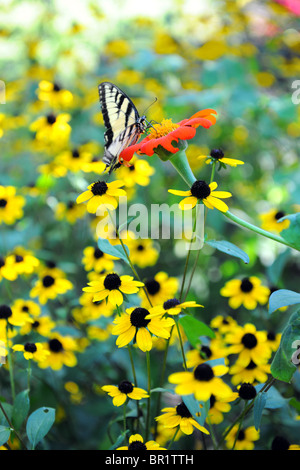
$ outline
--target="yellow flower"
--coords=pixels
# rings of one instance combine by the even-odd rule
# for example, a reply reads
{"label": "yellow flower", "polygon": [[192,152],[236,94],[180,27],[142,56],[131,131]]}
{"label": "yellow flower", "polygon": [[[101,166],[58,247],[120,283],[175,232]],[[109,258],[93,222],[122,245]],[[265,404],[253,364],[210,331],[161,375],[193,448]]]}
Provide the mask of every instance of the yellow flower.
{"label": "yellow flower", "polygon": [[70,224],[74,224],[77,220],[84,217],[86,213],[85,207],[83,206],[77,205],[75,202],[71,201],[66,204],[62,202],[58,202],[58,203],[55,208],[55,216],[57,220],[63,220],[63,219],[67,220]]}
{"label": "yellow flower", "polygon": [[43,343],[33,343],[27,342],[25,345],[19,344],[13,346],[12,349],[15,351],[22,351],[25,359],[28,360],[32,359],[35,361],[39,362],[43,362],[45,359],[50,353],[50,352],[46,350],[42,344]]}
{"label": "yellow flower", "polygon": [[203,363],[196,366],[192,372],[185,371],[171,374],[168,379],[170,383],[177,384],[175,388],[175,393],[183,396],[186,395],[193,394],[197,401],[207,401],[213,395],[224,398],[232,395],[232,390],[220,377],[228,372],[228,367],[221,365],[217,365],[212,367],[207,363]]}
{"label": "yellow flower", "polygon": [[89,321],[95,320],[101,317],[108,317],[112,315],[114,310],[112,304],[108,303],[104,301],[96,302],[93,301],[94,294],[92,293],[84,292],[79,299],[79,303],[81,304],[81,308],[76,308],[72,310],[72,315],[75,320],[80,323],[85,323]]}
{"label": "yellow flower", "polygon": [[125,184],[121,181],[116,181],[109,183],[102,181],[98,181],[88,186],[88,190],[84,192],[78,196],[76,202],[80,203],[88,201],[87,206],[87,211],[90,213],[95,213],[100,205],[106,205],[111,206],[116,210],[118,203],[115,197],[126,196],[126,192],[122,189],[119,188]]}
{"label": "yellow flower", "polygon": [[54,321],[52,320],[50,316],[46,315],[42,315],[37,318],[31,319],[32,320],[26,322],[20,329],[20,334],[23,335],[28,335],[31,333],[37,333],[42,336],[46,337],[50,336],[49,335],[56,325]]}
{"label": "yellow flower", "polygon": [[1,256],[0,257],[0,281],[4,278],[10,281],[16,280],[18,276],[17,272],[14,268],[15,264],[13,259],[10,258],[8,261],[8,259]]}
{"label": "yellow flower", "polygon": [[214,149],[210,151],[210,155],[208,158],[206,155],[202,155],[197,158],[201,160],[204,159],[206,160],[206,164],[209,164],[213,162],[218,162],[224,166],[228,165],[234,167],[244,164],[244,162],[243,161],[227,157],[224,157],[224,153],[223,153],[222,149]]}
{"label": "yellow flower", "polygon": [[252,359],[246,366],[243,362],[241,363],[237,359],[236,363],[231,366],[229,370],[229,374],[233,376],[232,377],[231,381],[233,385],[237,385],[243,383],[257,384],[258,383],[265,383],[270,373],[270,365],[266,363],[256,364]]}
{"label": "yellow flower", "polygon": [[117,258],[102,252],[98,247],[88,246],[83,251],[83,255],[82,262],[86,271],[90,271],[93,270],[98,273],[105,271],[111,271],[114,266],[114,260],[119,259]]}
{"label": "yellow flower", "polygon": [[131,435],[129,439],[129,445],[127,446],[118,447],[116,450],[127,450],[136,452],[137,451],[158,450],[166,450],[153,440],[144,443],[143,437],[138,434],[134,434],[136,435]]}
{"label": "yellow flower", "polygon": [[228,345],[228,354],[239,354],[238,360],[240,365],[247,367],[251,359],[256,364],[264,364],[270,358],[272,351],[267,341],[267,335],[265,331],[257,331],[255,325],[248,323],[243,326],[236,327],[233,332],[226,334],[225,340]]}
{"label": "yellow flower", "polygon": [[68,107],[72,104],[73,100],[73,95],[70,91],[60,87],[56,82],[53,83],[47,80],[41,80],[38,85],[37,94],[39,100],[48,103],[51,108],[61,108],[63,109]]}
{"label": "yellow flower", "polygon": [[179,427],[182,432],[187,435],[191,435],[195,428],[204,433],[209,435],[209,431],[205,427],[200,425],[193,417],[184,402],[180,402],[176,407],[167,407],[162,409],[163,414],[155,418],[157,421],[162,422],[163,426],[170,429],[174,428]]}
{"label": "yellow flower", "polygon": [[68,143],[71,131],[71,127],[68,123],[72,117],[66,113],[62,113],[57,115],[53,114],[48,114],[47,116],[43,116],[39,118],[30,125],[30,130],[35,132],[35,140],[39,143],[48,146],[52,145],[54,149],[65,147]]}
{"label": "yellow flower", "polygon": [[238,398],[238,392],[233,392],[231,396],[223,397],[218,397],[218,398],[211,394],[210,401],[210,408],[207,415],[206,419],[208,423],[213,424],[217,424],[221,423],[224,419],[223,414],[228,413],[231,409],[230,403],[234,401]]}
{"label": "yellow flower", "polygon": [[155,169],[149,165],[149,164],[146,160],[133,158],[131,161],[131,165],[127,167],[127,166],[123,165],[117,170],[117,174],[120,179],[125,182],[125,187],[131,188],[137,184],[141,186],[147,186],[150,182],[150,177],[155,173]]}
{"label": "yellow flower", "polygon": [[[226,438],[226,447],[230,449],[241,450],[253,450],[255,446],[254,441],[258,440],[260,436],[259,430],[258,432],[253,425],[247,428],[242,428],[240,429],[238,424],[233,426],[233,427],[227,435]],[[237,440],[236,437],[237,435]],[[236,438],[236,442],[235,441]]]}
{"label": "yellow flower", "polygon": [[25,199],[21,196],[16,195],[16,188],[12,186],[0,186],[0,225],[2,222],[9,225],[13,224],[17,220],[23,217],[23,207],[25,204]]}
{"label": "yellow flower", "polygon": [[220,294],[225,297],[229,297],[229,305],[232,309],[236,309],[243,305],[246,309],[250,310],[254,310],[257,306],[258,303],[262,305],[267,304],[270,294],[270,289],[267,287],[261,285],[261,280],[254,276],[246,277],[242,279],[234,279],[227,282],[224,287],[220,290]]}
{"label": "yellow flower", "polygon": [[[58,167],[61,166],[65,168],[69,171],[75,173],[82,171],[85,167],[85,165],[91,163],[93,157],[92,153],[88,151],[83,148],[79,147],[72,150],[65,150],[58,154],[55,158],[54,162]],[[105,169],[106,165],[102,162],[102,173]]]}
{"label": "yellow flower", "polygon": [[93,299],[95,301],[100,301],[107,298],[110,303],[115,306],[120,306],[123,302],[123,294],[133,294],[138,292],[139,288],[145,284],[139,281],[135,281],[133,277],[128,275],[119,276],[115,273],[108,273],[108,274],[101,276],[98,281],[92,281],[88,283],[88,287],[83,288],[83,292],[89,292],[94,294]]}
{"label": "yellow flower", "polygon": [[202,202],[210,209],[216,208],[222,212],[226,212],[228,210],[228,206],[222,201],[218,198],[228,198],[232,196],[230,192],[224,191],[215,191],[218,185],[215,181],[209,184],[202,180],[199,180],[194,182],[189,191],[185,191],[177,190],[167,190],[172,194],[186,197],[179,203],[179,207],[183,210],[187,210],[191,209],[195,207],[198,201]]}
{"label": "yellow flower", "polygon": [[70,336],[63,336],[56,332],[52,333],[48,341],[43,344],[44,348],[49,351],[50,355],[47,355],[46,359],[38,363],[38,366],[43,369],[49,367],[54,370],[60,370],[64,365],[68,367],[73,367],[77,365],[77,359],[75,353],[78,348],[76,341]]}
{"label": "yellow flower", "polygon": [[137,267],[143,268],[155,265],[159,255],[159,251],[151,239],[136,238],[133,233],[129,232],[129,236],[127,238],[125,242],[130,252],[130,257],[133,264],[139,266]]}
{"label": "yellow flower", "polygon": [[203,307],[203,305],[198,304],[194,301],[190,301],[182,302],[175,298],[171,299],[169,299],[164,302],[163,305],[159,305],[155,306],[152,310],[152,313],[146,318],[153,318],[158,316],[162,316],[166,314],[173,316],[174,315],[179,315],[184,309],[189,308],[199,307]]}
{"label": "yellow flower", "polygon": [[103,386],[101,389],[108,393],[109,396],[113,397],[113,406],[119,406],[123,405],[126,401],[127,397],[134,400],[140,400],[149,396],[146,391],[140,388],[134,386],[134,384],[124,379],[118,386],[110,385]]}
{"label": "yellow flower", "polygon": [[15,265],[13,269],[14,269],[17,275],[30,274],[34,272],[38,267],[40,263],[38,259],[28,250],[21,247],[16,247],[13,254],[7,256],[7,262]]}
{"label": "yellow flower", "polygon": [[290,223],[291,222],[287,219],[281,220],[285,215],[283,211],[275,209],[271,209],[271,210],[259,216],[262,222],[261,227],[265,230],[279,233],[283,230],[289,227]]}
{"label": "yellow flower", "polygon": [[49,299],[53,299],[57,297],[57,295],[66,293],[69,290],[73,288],[73,284],[68,280],[63,277],[57,276],[50,270],[49,272],[45,271],[43,275],[38,279],[33,287],[30,292],[30,298],[38,297],[40,303],[45,304]]}
{"label": "yellow flower", "polygon": [[112,330],[112,335],[119,335],[115,344],[119,347],[123,347],[130,343],[134,338],[139,349],[141,349],[143,352],[152,350],[152,334],[158,337],[166,339],[170,338],[170,329],[175,323],[173,319],[169,318],[166,319],[154,317],[156,318],[146,319],[147,315],[151,314],[152,308],[148,310],[142,307],[133,307],[126,309],[126,313],[117,316],[113,322],[115,326]]}
{"label": "yellow flower", "polygon": [[[160,271],[152,278],[148,278],[145,282],[145,286],[147,293],[153,307],[154,306],[161,305],[167,300],[174,297],[178,289],[179,285],[179,281],[174,277],[169,277],[167,273]],[[140,290],[139,295],[142,300],[142,306],[149,306],[149,302],[146,296],[144,291]]]}

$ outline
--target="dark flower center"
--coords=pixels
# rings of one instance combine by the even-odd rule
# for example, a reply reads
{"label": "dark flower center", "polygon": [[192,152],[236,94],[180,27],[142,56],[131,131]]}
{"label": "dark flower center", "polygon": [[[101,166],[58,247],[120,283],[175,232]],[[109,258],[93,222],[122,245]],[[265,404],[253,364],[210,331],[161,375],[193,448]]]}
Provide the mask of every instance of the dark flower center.
{"label": "dark flower center", "polygon": [[0,305],[0,319],[8,319],[12,314],[12,312],[11,308],[7,305]]}
{"label": "dark flower center", "polygon": [[134,165],[131,165],[129,168],[130,171],[134,171],[135,169]]}
{"label": "dark flower center", "polygon": [[150,295],[154,295],[159,292],[160,288],[160,284],[154,279],[150,279],[145,282],[145,286],[147,290]]}
{"label": "dark flower center", "polygon": [[58,339],[54,338],[50,340],[48,344],[49,344],[49,347],[52,352],[57,353],[63,350],[63,348],[62,344]]}
{"label": "dark flower center", "polygon": [[101,195],[105,194],[108,188],[107,184],[103,181],[98,181],[92,185],[91,192],[92,190],[93,195],[97,196],[101,196]]}
{"label": "dark flower center", "polygon": [[252,349],[256,347],[257,343],[257,338],[251,333],[247,333],[244,335],[243,336],[241,341],[244,346],[248,349]]}
{"label": "dark flower center", "polygon": [[75,205],[74,201],[69,201],[67,204],[67,208],[70,209],[72,209]]}
{"label": "dark flower center", "polygon": [[237,440],[242,441],[245,439],[245,432],[242,430],[240,430],[237,437]]}
{"label": "dark flower center", "polygon": [[147,450],[146,446],[143,442],[139,441],[134,441],[129,444],[128,449],[130,451],[145,451]]}
{"label": "dark flower center", "polygon": [[37,351],[37,348],[35,344],[33,343],[26,343],[24,347],[24,349],[26,352],[30,352],[33,353]]}
{"label": "dark flower center", "polygon": [[140,251],[142,251],[146,248],[141,244],[137,246],[137,250]]}
{"label": "dark flower center", "polygon": [[211,191],[210,187],[209,186],[206,182],[202,180],[199,180],[194,182],[191,188],[191,194],[198,199],[204,199],[208,197],[210,195]]}
{"label": "dark flower center", "polygon": [[104,287],[109,290],[114,290],[118,289],[121,285],[121,280],[119,276],[115,273],[113,273],[107,275],[104,281]]}
{"label": "dark flower center", "polygon": [[288,450],[290,445],[289,441],[285,438],[281,436],[277,436],[273,439],[272,443],[272,447],[271,445],[272,450]]}
{"label": "dark flower center", "polygon": [[3,257],[0,256],[0,268],[4,266],[5,265],[5,261]]}
{"label": "dark flower center", "polygon": [[275,215],[275,219],[278,220],[283,217],[285,216],[285,212],[283,211],[278,211]]}
{"label": "dark flower center", "polygon": [[48,260],[50,261],[46,261],[46,266],[49,268],[54,268],[56,267],[56,263],[54,261]]}
{"label": "dark flower center", "polygon": [[220,149],[212,149],[210,153],[210,156],[215,159],[219,159],[224,157],[224,153],[222,149],[218,148]]}
{"label": "dark flower center", "polygon": [[99,258],[103,257],[104,253],[98,248],[95,248],[94,253],[94,258],[97,259],[101,259]]}
{"label": "dark flower center", "polygon": [[216,401],[216,399],[215,395],[212,394],[210,398],[210,407],[211,409],[214,405]]}
{"label": "dark flower center", "polygon": [[7,204],[7,200],[2,198],[1,200],[0,198],[0,208],[4,208]]}
{"label": "dark flower center", "polygon": [[47,118],[47,123],[51,125],[53,125],[56,121],[56,116],[53,114],[49,114],[48,116],[47,114],[46,120]]}
{"label": "dark flower center", "polygon": [[149,311],[147,309],[140,307],[138,307],[134,309],[130,315],[130,318],[131,324],[137,328],[146,327],[150,321],[150,319],[145,319],[146,316],[149,315]]}
{"label": "dark flower center", "polygon": [[256,368],[258,366],[254,363],[255,362],[251,360],[247,366],[246,369],[248,370],[252,370]]}
{"label": "dark flower center", "polygon": [[210,365],[204,363],[197,366],[194,371],[194,378],[199,381],[209,381],[213,379],[214,375],[213,369],[212,369]]}
{"label": "dark flower center", "polygon": [[47,275],[45,276],[44,277],[42,281],[43,285],[43,286],[47,288],[53,285],[55,281],[55,280],[52,276],[48,275]]}
{"label": "dark flower center", "polygon": [[202,347],[201,345],[200,356],[203,357],[205,359],[207,359],[212,356],[212,352],[210,348],[208,346],[204,345]]}
{"label": "dark flower center", "polygon": [[38,327],[40,324],[40,322],[38,321],[34,321],[31,325],[33,329],[39,328]]}
{"label": "dark flower center", "polygon": [[170,299],[164,302],[163,307],[166,310],[173,308],[180,304],[180,301],[178,299],[174,298],[172,299]]}
{"label": "dark flower center", "polygon": [[75,148],[72,152],[72,157],[76,159],[77,157],[78,159],[80,155],[78,150],[76,149]]}
{"label": "dark flower center", "polygon": [[270,341],[274,341],[276,338],[276,336],[274,332],[273,331],[269,331],[267,334],[267,339]]}
{"label": "dark flower center", "polygon": [[176,406],[176,411],[177,415],[181,416],[183,418],[191,418],[192,416],[185,404],[183,402]]}
{"label": "dark flower center", "polygon": [[257,393],[255,388],[252,384],[248,383],[242,383],[242,384],[239,389],[239,397],[245,400],[249,400],[254,399]]}
{"label": "dark flower center", "polygon": [[132,383],[128,381],[124,380],[119,384],[118,388],[121,393],[128,394],[132,392],[134,387]]}
{"label": "dark flower center", "polygon": [[18,263],[22,262],[24,259],[21,255],[15,255],[15,262]]}
{"label": "dark flower center", "polygon": [[240,288],[242,292],[248,293],[249,291],[250,293],[253,288],[253,285],[249,278],[243,278],[241,282]]}
{"label": "dark flower center", "polygon": [[23,305],[22,310],[24,312],[28,312],[29,311],[29,307],[27,305]]}
{"label": "dark flower center", "polygon": [[57,92],[61,90],[61,87],[56,83],[54,83],[53,87],[53,91]]}

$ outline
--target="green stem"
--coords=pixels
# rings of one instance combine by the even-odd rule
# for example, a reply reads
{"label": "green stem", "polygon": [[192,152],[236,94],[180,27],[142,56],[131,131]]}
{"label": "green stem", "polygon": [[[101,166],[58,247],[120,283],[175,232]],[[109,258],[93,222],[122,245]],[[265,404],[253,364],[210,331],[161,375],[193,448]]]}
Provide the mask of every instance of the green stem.
{"label": "green stem", "polygon": [[226,217],[239,225],[256,233],[272,240],[285,245],[291,248],[292,248],[296,249],[292,246],[281,237],[277,235],[262,229],[250,223],[245,221],[237,216],[233,214],[229,211],[223,213]]}
{"label": "green stem", "polygon": [[233,451],[234,449],[240,432],[245,415],[246,409],[247,409],[247,405],[248,401],[246,400],[245,402],[244,409],[242,413],[239,421],[239,425],[235,436],[234,443],[232,449]]}
{"label": "green stem", "polygon": [[27,376],[28,392],[30,392],[30,387],[31,371],[31,360],[29,359],[28,361]]}
{"label": "green stem", "polygon": [[[130,345],[127,345],[127,347],[129,354],[132,369],[134,385],[137,387],[138,386],[136,373],[133,358],[132,351]],[[137,432],[139,429],[139,414],[140,416],[139,410],[139,401],[136,402],[137,412]]]}
{"label": "green stem", "polygon": [[182,339],[178,322],[178,319],[175,320],[175,321],[177,329],[180,345],[183,361],[184,366],[185,370],[187,370],[187,366],[186,361],[184,350],[183,343]]}
{"label": "green stem", "polygon": [[146,427],[146,434],[145,439],[147,442],[149,434],[150,430],[150,420],[151,400],[151,375],[150,360],[150,356],[149,351],[146,351],[147,368],[148,386],[148,395],[149,395],[147,403],[147,408]]}
{"label": "green stem", "polygon": [[6,324],[6,337],[8,356],[9,373],[11,389],[12,396],[12,400],[14,403],[15,397],[15,387],[14,383],[13,364],[11,352],[9,345],[8,325],[8,323],[6,323]]}
{"label": "green stem", "polygon": [[123,406],[123,423],[124,431],[124,435],[126,435],[127,424],[126,423],[126,410],[127,400],[126,400]]}
{"label": "green stem", "polygon": [[9,426],[16,436],[22,445],[25,450],[27,450],[27,448],[25,444],[17,432],[14,428],[12,423],[9,418],[0,400],[0,408],[3,414],[9,425]]}
{"label": "green stem", "polygon": [[172,445],[175,440],[180,428],[181,427],[177,426],[176,430],[167,448],[168,451],[170,449]]}
{"label": "green stem", "polygon": [[196,180],[196,178],[193,173],[191,169],[186,155],[185,150],[181,150],[172,156],[169,160],[170,162],[179,174],[189,187],[193,186],[192,185]]}

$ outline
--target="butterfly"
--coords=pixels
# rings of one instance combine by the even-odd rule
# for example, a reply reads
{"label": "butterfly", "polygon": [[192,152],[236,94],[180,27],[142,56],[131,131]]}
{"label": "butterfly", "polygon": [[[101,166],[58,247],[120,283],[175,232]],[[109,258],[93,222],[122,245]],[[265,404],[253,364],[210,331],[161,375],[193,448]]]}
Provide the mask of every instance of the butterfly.
{"label": "butterfly", "polygon": [[103,82],[98,87],[100,103],[106,131],[104,135],[105,143],[103,161],[109,169],[109,173],[120,166],[119,156],[124,149],[131,145],[134,145],[138,140],[141,134],[145,132],[147,128],[152,125],[147,120],[145,115],[140,116],[135,106],[130,98],[119,88],[115,85],[109,82]]}

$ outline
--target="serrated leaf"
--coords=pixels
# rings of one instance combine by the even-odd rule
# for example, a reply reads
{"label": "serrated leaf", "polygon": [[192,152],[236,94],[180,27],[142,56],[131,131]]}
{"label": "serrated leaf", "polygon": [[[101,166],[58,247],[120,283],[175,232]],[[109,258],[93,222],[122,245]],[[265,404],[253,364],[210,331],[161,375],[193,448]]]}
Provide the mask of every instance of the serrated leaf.
{"label": "serrated leaf", "polygon": [[29,417],[27,421],[26,428],[27,436],[31,444],[33,449],[34,449],[39,442],[45,437],[51,428],[55,420],[55,409],[47,407],[41,407],[32,413]]}
{"label": "serrated leaf", "polygon": [[269,313],[272,313],[282,307],[291,306],[291,305],[300,304],[300,294],[296,292],[290,290],[284,289],[279,289],[272,293],[269,298]]}
{"label": "serrated leaf", "polygon": [[1,446],[7,442],[10,436],[11,430],[9,427],[0,425],[0,446]]}
{"label": "serrated leaf", "polygon": [[201,343],[200,336],[207,336],[211,338],[215,337],[214,331],[208,326],[204,323],[189,315],[185,315],[178,320],[183,329],[190,343],[193,347],[197,347]]}
{"label": "serrated leaf", "polygon": [[245,252],[235,245],[225,240],[218,241],[214,240],[206,240],[205,243],[222,252],[241,259],[246,264],[250,263],[249,262],[249,257]]}

